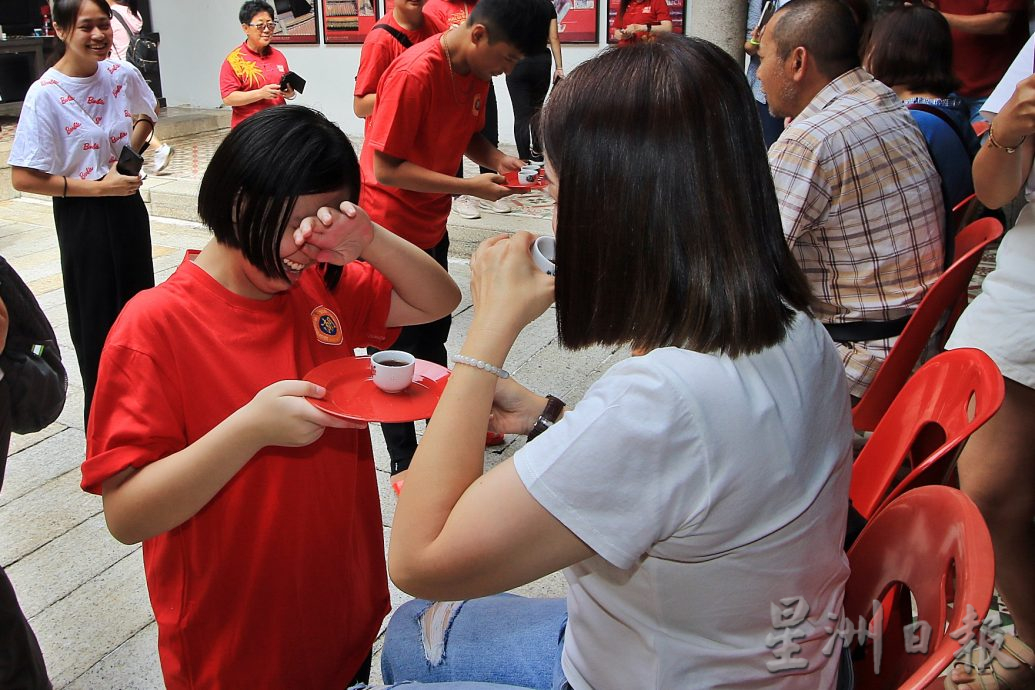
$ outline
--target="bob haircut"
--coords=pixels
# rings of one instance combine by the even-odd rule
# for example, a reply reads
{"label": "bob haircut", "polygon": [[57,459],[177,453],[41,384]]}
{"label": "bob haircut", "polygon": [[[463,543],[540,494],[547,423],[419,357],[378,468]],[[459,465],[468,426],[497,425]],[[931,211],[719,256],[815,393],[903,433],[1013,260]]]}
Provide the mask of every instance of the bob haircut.
{"label": "bob haircut", "polygon": [[949,24],[939,11],[919,5],[898,7],[881,16],[875,24],[865,52],[864,64],[868,72],[889,87],[901,86],[915,92],[924,92],[945,96],[957,89],[960,83],[952,71],[953,45]]}
{"label": "bob haircut", "polygon": [[[300,196],[344,189],[348,200],[356,203],[360,187],[360,172],[356,154],[346,135],[322,114],[304,106],[283,105],[272,107],[250,116],[230,132],[214,153],[200,186],[197,212],[221,245],[241,250],[246,259],[270,277],[287,279],[280,255],[280,242],[296,201]],[[340,266],[327,266],[324,279],[332,287],[340,275]]]}
{"label": "bob haircut", "polygon": [[753,353],[782,341],[796,311],[810,310],[810,288],[787,247],[754,100],[739,67],[729,55],[705,40],[663,34],[655,41],[610,49],[578,67],[556,87],[542,114],[541,127],[547,158],[558,183],[556,235],[556,307],[560,340],[565,347],[630,344],[640,350],[672,346],[736,356]]}

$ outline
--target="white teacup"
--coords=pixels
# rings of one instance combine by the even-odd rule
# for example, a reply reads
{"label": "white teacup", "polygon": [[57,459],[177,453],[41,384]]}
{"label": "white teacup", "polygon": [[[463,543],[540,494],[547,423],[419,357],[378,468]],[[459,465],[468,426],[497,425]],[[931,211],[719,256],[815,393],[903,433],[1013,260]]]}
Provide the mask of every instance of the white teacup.
{"label": "white teacup", "polygon": [[397,393],[407,388],[412,382],[415,370],[415,359],[413,355],[402,351],[388,350],[379,352],[371,356],[371,362],[374,384],[383,391],[389,393]]}
{"label": "white teacup", "polygon": [[518,178],[522,183],[529,184],[533,183],[538,176],[538,169],[522,168],[518,173]]}
{"label": "white teacup", "polygon": [[556,241],[554,237],[550,236],[542,236],[537,238],[532,247],[532,255],[533,261],[538,268],[547,274],[553,276],[555,275],[556,245]]}

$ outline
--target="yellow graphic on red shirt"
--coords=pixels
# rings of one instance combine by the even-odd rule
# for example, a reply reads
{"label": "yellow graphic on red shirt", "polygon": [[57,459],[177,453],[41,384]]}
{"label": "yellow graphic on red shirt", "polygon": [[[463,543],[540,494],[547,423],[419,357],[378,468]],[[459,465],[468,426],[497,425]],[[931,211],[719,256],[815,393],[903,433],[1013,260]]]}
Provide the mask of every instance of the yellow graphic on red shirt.
{"label": "yellow graphic on red shirt", "polygon": [[263,77],[260,67],[254,62],[246,58],[242,53],[240,46],[227,56],[227,61],[234,73],[242,82],[247,88],[257,88],[265,84],[265,78],[260,83],[260,77]]}

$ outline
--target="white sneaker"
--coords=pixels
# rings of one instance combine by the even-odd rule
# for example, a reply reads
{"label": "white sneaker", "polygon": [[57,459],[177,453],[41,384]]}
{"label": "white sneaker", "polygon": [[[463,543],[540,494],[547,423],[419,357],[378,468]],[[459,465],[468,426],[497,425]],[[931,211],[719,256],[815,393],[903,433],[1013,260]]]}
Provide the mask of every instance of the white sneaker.
{"label": "white sneaker", "polygon": [[452,205],[452,210],[462,217],[469,219],[477,219],[482,217],[478,208],[478,200],[468,195],[465,195],[454,198]]}
{"label": "white sneaker", "polygon": [[503,198],[493,202],[489,205],[492,212],[500,214],[510,213],[514,208],[510,202],[507,199]]}
{"label": "white sneaker", "polygon": [[164,170],[168,165],[169,161],[175,149],[168,144],[164,144],[155,151],[154,162],[154,172],[157,174]]}

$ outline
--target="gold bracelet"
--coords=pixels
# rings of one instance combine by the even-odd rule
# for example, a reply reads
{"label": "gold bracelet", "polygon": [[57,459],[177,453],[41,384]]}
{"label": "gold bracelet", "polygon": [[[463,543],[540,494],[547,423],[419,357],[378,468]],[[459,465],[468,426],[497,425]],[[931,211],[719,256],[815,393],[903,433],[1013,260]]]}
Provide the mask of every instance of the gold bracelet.
{"label": "gold bracelet", "polygon": [[992,124],[990,124],[988,132],[988,142],[993,147],[1004,151],[1008,154],[1014,154],[1021,146],[1025,142],[1027,135],[1022,136],[1019,142],[1013,146],[1005,146],[999,143],[994,137]]}

